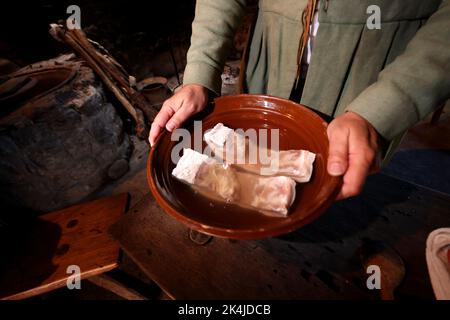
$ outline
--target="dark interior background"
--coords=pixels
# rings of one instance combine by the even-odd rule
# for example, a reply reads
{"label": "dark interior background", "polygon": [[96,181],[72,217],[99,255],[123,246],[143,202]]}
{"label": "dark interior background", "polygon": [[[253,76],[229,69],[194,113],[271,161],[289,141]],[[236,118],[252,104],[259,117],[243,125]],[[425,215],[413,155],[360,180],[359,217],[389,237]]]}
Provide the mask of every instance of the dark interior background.
{"label": "dark interior background", "polygon": [[[174,74],[172,59],[168,51],[171,47],[178,65],[182,68],[185,62],[185,54],[188,47],[191,30],[191,24],[194,16],[195,0],[142,1],[130,0],[90,0],[66,1],[54,0],[20,1],[14,0],[2,3],[0,10],[0,57],[9,59],[21,66],[34,62],[51,58],[60,53],[69,52],[68,48],[58,42],[50,36],[48,32],[50,23],[63,22],[70,16],[66,12],[67,7],[72,4],[78,5],[81,9],[81,26],[90,38],[102,44],[130,73],[140,77],[156,75],[168,76]],[[153,63],[148,62],[153,59]]]}

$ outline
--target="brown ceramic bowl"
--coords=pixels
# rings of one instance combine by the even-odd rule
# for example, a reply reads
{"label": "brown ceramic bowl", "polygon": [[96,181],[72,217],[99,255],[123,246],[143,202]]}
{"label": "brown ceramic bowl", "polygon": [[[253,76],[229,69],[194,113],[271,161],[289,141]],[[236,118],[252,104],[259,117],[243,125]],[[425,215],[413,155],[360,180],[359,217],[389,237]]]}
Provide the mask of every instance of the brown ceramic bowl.
{"label": "brown ceramic bowl", "polygon": [[[224,203],[214,203],[196,193],[188,186],[172,177],[171,173],[175,165],[171,160],[171,150],[179,141],[171,141],[171,134],[166,131],[162,133],[151,150],[148,162],[147,173],[150,189],[159,205],[169,214],[192,229],[215,236],[238,239],[257,239],[276,236],[294,231],[321,215],[333,202],[341,183],[341,179],[329,176],[326,170],[326,162],[328,155],[328,141],[326,133],[327,123],[319,116],[305,107],[290,101],[270,96],[252,95],[238,95],[217,98],[209,114],[201,116],[203,132],[220,122],[231,128],[238,129],[278,128],[280,132],[280,150],[295,149],[306,149],[317,154],[312,178],[309,183],[297,184],[297,196],[288,217],[280,218],[269,217],[257,212]],[[193,126],[191,121],[184,127],[192,132]]]}

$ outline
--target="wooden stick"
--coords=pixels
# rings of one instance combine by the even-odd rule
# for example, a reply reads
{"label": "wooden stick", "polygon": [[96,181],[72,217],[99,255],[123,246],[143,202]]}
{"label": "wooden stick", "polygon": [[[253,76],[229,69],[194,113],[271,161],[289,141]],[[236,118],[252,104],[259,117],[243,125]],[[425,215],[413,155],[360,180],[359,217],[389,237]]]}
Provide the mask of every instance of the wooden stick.
{"label": "wooden stick", "polygon": [[74,29],[75,30],[69,30],[65,32],[72,36],[74,41],[78,42],[79,46],[83,48],[87,54],[89,54],[92,59],[97,62],[98,65],[103,69],[107,70],[109,75],[122,86],[124,90],[128,91],[128,75],[119,74],[117,69],[112,65],[105,60],[104,55],[98,53],[92,45],[87,39],[82,31]]}
{"label": "wooden stick", "polygon": [[[57,39],[67,44],[82,58],[83,58],[104,83],[107,88],[111,91],[132,117],[136,124],[136,135],[142,139],[146,139],[148,132],[145,122],[145,118],[142,110],[144,106],[142,101],[135,103],[134,90],[129,90],[131,89],[119,73],[123,73],[114,69],[102,59],[98,59],[98,53],[86,39],[81,32],[72,32],[75,30],[66,30],[60,25],[52,24],[50,33]],[[132,103],[141,108],[135,108]],[[121,87],[120,87],[114,82],[117,81]]]}

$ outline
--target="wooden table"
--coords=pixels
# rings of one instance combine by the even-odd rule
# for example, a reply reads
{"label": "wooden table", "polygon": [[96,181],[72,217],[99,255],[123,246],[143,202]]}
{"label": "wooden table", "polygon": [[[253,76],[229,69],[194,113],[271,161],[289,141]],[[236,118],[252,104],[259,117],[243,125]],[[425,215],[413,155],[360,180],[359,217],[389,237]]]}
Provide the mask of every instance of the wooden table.
{"label": "wooden table", "polygon": [[293,233],[276,238],[254,241],[238,241],[216,238],[202,245],[190,241],[188,229],[160,209],[150,194],[134,207],[110,231],[118,239],[123,249],[146,274],[161,286],[169,296],[178,299],[267,298],[284,299],[379,299],[379,291],[367,289],[366,282],[368,276],[361,260],[362,252],[375,243],[380,243],[397,251],[403,260],[406,268],[406,276],[396,291],[396,299],[434,299],[427,271],[425,257],[425,245],[428,234],[434,229],[450,225],[450,196],[432,191],[382,174],[377,174],[369,178],[361,196],[336,203],[321,217],[311,224]]}

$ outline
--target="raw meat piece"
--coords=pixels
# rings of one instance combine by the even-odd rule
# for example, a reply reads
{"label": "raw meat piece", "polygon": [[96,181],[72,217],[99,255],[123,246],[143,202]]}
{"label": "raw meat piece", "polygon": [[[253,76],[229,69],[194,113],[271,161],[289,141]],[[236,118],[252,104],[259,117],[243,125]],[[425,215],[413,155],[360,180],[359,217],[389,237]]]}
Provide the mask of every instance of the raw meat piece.
{"label": "raw meat piece", "polygon": [[221,164],[214,159],[190,149],[184,149],[183,154],[171,174],[178,179],[190,185],[201,194],[211,199],[235,204],[245,208],[255,209],[262,213],[272,216],[286,216],[290,207],[295,199],[295,181],[291,178],[282,176],[274,177],[264,177],[245,172],[239,171],[229,166]]}
{"label": "raw meat piece", "polygon": [[292,178],[298,182],[308,182],[312,174],[315,157],[314,153],[304,150],[288,150],[276,151],[258,147],[255,142],[227,127],[219,122],[215,127],[204,134],[204,138],[216,157],[224,161],[229,164],[249,172],[266,176],[287,176]]}

